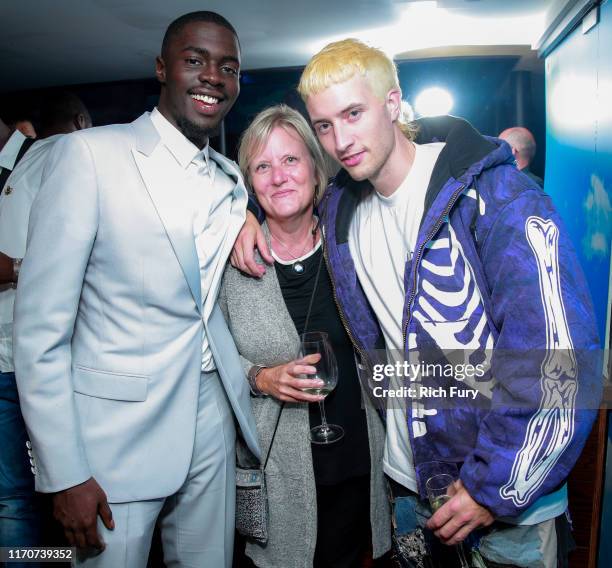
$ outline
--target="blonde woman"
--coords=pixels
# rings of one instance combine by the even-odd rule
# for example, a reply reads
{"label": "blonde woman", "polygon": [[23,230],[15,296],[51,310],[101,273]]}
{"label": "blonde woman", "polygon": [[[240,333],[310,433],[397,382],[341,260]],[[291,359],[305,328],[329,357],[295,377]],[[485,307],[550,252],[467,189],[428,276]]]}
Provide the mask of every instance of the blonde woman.
{"label": "blonde woman", "polygon": [[[239,166],[267,216],[263,228],[276,263],[259,279],[250,278],[230,266],[226,272],[221,294],[221,304],[243,360],[253,394],[252,399],[261,446],[266,453],[282,402],[284,406],[266,469],[269,509],[269,539],[266,545],[247,542],[246,553],[257,566],[281,568],[323,566],[357,567],[370,541],[375,558],[390,549],[390,518],[381,465],[385,433],[380,417],[372,407],[363,408],[352,344],[337,312],[321,246],[321,236],[313,207],[325,188],[327,178],[324,158],[308,124],[298,112],[282,104],[260,112],[243,135],[239,151]],[[326,411],[329,421],[343,426],[345,433],[344,439],[328,446],[310,445],[309,428],[320,423],[316,396],[302,392],[306,382],[298,377],[310,369],[304,362],[295,360],[298,334],[302,333],[313,292],[315,296],[308,320],[308,331],[327,331],[338,361],[339,375],[338,387],[326,398]],[[239,447],[238,462],[248,466],[248,451]]]}

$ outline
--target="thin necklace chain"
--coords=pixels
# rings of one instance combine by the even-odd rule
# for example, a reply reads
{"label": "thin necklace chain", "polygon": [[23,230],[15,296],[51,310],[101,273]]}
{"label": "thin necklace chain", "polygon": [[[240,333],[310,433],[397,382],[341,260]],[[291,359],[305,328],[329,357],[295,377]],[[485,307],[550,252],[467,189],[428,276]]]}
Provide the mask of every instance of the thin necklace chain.
{"label": "thin necklace chain", "polygon": [[[291,257],[294,261],[297,260],[304,255],[307,249],[308,245],[308,240],[307,240],[300,254],[296,256],[292,253],[286,244],[270,231],[271,235],[285,250]],[[310,232],[312,235],[313,242],[312,245],[312,249],[315,246],[316,232],[314,229],[314,218],[311,227]]]}

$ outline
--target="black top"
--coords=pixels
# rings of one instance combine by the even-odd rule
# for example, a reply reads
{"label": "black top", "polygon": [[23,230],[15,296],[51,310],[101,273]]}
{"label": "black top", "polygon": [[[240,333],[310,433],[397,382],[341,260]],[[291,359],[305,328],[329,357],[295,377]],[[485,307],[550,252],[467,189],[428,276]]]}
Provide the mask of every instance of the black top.
{"label": "black top", "polygon": [[[362,406],[359,380],[357,374],[352,344],[340,319],[333,296],[330,279],[322,255],[321,247],[313,255],[303,261],[304,272],[298,275],[290,265],[274,264],[285,303],[298,332],[302,334],[319,264],[322,262],[315,298],[313,302],[307,331],[322,331],[328,333],[330,342],[337,360],[339,373],[337,387],[325,398],[325,409],[328,422],[342,426],[345,432],[343,439],[326,446],[312,444],[313,463],[316,483],[322,485],[333,485],[352,477],[367,475],[370,471],[370,458],[365,411]],[[309,406],[311,427],[322,424],[319,405],[313,402]]]}

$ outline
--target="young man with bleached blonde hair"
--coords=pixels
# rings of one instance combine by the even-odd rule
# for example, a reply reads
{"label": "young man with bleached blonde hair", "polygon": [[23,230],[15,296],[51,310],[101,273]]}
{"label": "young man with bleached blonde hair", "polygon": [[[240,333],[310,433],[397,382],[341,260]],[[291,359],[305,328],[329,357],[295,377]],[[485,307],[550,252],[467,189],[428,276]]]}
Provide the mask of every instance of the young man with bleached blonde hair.
{"label": "young man with bleached blonde hair", "polygon": [[[308,69],[301,77],[298,90],[304,101],[312,94],[319,93],[332,85],[347,81],[357,74],[365,77],[374,95],[383,102],[390,90],[401,90],[396,65],[381,50],[370,48],[356,39],[347,39],[329,44],[325,47],[309,62]],[[416,133],[415,125],[401,114],[398,118],[398,126],[408,139],[414,140]]]}
{"label": "young man with bleached blonde hair", "polygon": [[[373,397],[386,404],[387,438],[383,465],[394,504],[396,544],[406,566],[420,566],[429,553],[445,566],[456,552],[437,543],[453,545],[468,539],[469,555],[485,557],[488,566],[553,567],[562,556],[567,498],[565,479],[578,457],[591,428],[601,389],[594,361],[584,355],[599,346],[588,289],[569,239],[549,197],[515,168],[509,146],[495,139],[481,136],[468,122],[451,116],[417,120],[417,136],[406,135],[401,123],[401,93],[394,64],[379,50],[351,39],[330,44],[309,61],[298,86],[322,148],[343,168],[328,186],[320,207],[325,236],[325,252],[340,312],[363,364],[371,370],[378,347],[383,344],[396,371],[388,383],[373,383]],[[456,464],[459,476],[446,503],[428,520],[426,485],[433,461]],[[452,372],[401,374],[402,363],[425,364],[434,361]],[[459,364],[480,369],[467,379],[459,371]]]}

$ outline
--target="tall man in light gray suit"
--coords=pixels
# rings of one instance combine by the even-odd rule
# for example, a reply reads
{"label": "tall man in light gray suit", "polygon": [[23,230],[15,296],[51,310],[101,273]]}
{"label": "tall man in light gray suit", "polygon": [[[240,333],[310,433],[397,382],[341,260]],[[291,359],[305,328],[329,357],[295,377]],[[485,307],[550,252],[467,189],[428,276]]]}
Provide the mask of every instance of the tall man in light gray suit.
{"label": "tall man in light gray suit", "polygon": [[15,315],[15,367],[23,413],[31,439],[37,490],[54,494],[55,517],[63,524],[68,540],[79,547],[82,566],[145,567],[154,526],[160,520],[166,566],[230,567],[233,544],[235,419],[249,447],[259,456],[247,385],[235,347],[216,302],[219,283],[227,257],[244,219],[247,194],[236,165],[209,148],[208,138],[239,96],[240,47],[234,28],[223,18],[212,12],[196,12],[181,17],[168,27],[155,70],[162,87],[158,108],[128,125],[112,125],[66,136],[51,152],[40,191],[32,211],[27,253],[21,268]]}

